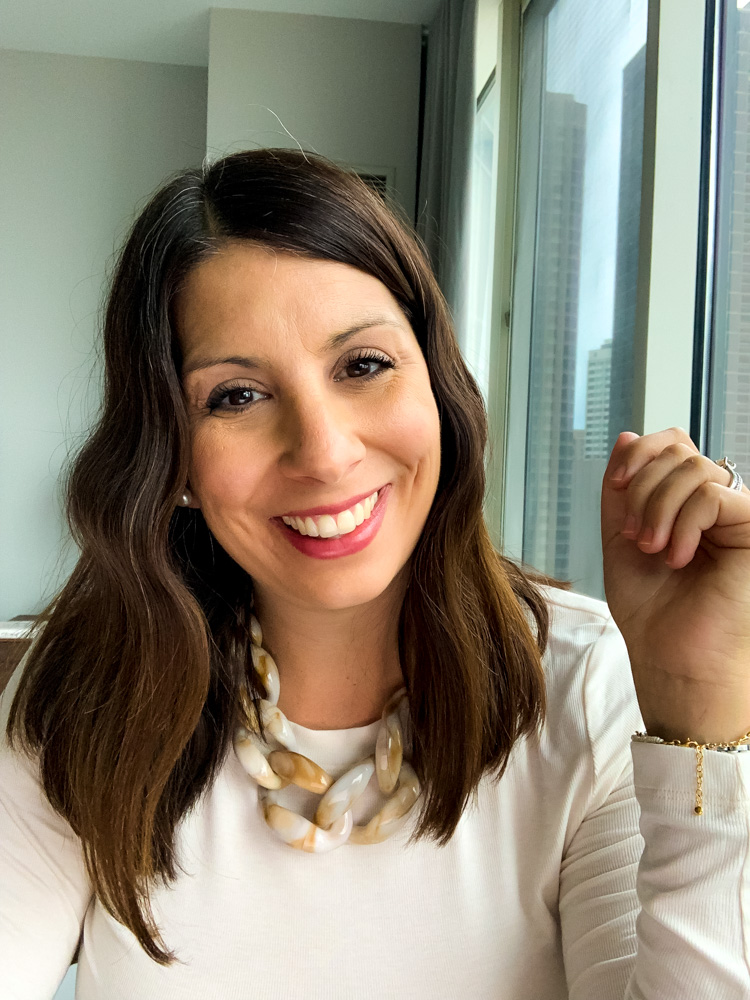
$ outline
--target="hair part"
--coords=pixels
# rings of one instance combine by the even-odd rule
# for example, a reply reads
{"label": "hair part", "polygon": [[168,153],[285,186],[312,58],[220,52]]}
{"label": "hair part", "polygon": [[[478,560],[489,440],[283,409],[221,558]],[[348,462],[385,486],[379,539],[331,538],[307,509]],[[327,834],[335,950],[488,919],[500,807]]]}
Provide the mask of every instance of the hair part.
{"label": "hair part", "polygon": [[150,958],[165,966],[177,960],[154,924],[149,892],[178,878],[174,827],[210,788],[230,749],[241,688],[245,685],[256,705],[263,692],[249,656],[253,580],[215,541],[200,511],[174,506],[187,478],[190,447],[189,428],[179,375],[181,362],[173,315],[174,299],[193,268],[233,240],[251,241],[273,250],[348,264],[377,278],[389,289],[410,321],[426,361],[441,421],[441,469],[434,502],[410,562],[409,580],[398,623],[398,641],[414,733],[413,764],[424,790],[414,840],[430,837],[442,847],[449,841],[472,793],[485,773],[501,779],[516,741],[538,732],[546,711],[542,657],[548,638],[548,608],[538,585],[570,586],[516,564],[495,550],[483,517],[487,416],[480,390],[461,356],[446,303],[431,270],[425,247],[398,206],[387,206],[361,179],[316,154],[284,149],[259,149],[233,154],[209,166],[183,171],[158,190],[133,224],[117,261],[103,318],[105,384],[99,420],[66,474],[66,516],[81,555],[69,579],[38,617],[44,626],[28,651],[6,729],[11,745],[39,760],[44,793],[79,838],[94,892],[110,914],[131,930]]}

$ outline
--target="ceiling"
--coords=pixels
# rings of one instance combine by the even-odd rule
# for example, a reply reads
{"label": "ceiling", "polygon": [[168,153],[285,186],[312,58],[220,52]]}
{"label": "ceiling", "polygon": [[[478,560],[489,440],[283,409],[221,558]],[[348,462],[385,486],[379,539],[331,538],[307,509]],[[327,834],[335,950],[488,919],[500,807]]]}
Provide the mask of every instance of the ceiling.
{"label": "ceiling", "polygon": [[[0,48],[202,66],[208,66],[209,5],[203,0],[23,0],[0,0]],[[234,9],[297,13],[430,25],[441,0],[284,0],[232,0],[225,6]]]}

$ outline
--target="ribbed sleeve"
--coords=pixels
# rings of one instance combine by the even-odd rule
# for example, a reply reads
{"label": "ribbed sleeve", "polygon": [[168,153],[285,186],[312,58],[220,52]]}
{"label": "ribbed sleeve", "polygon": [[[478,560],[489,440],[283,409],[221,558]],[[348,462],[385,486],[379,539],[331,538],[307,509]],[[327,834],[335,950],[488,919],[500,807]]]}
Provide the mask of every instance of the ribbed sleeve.
{"label": "ribbed sleeve", "polygon": [[625,643],[611,618],[589,651],[585,687],[584,710],[594,766],[589,807],[568,848],[561,869],[560,909],[569,1000],[746,1000],[750,995],[750,952],[747,923],[750,864],[750,753],[729,754],[710,750],[704,754],[703,815],[695,815],[696,755],[691,749],[630,741],[631,734],[644,727],[630,690],[632,682]]}
{"label": "ribbed sleeve", "polygon": [[636,882],[641,910],[637,922],[638,954],[628,997],[636,1000],[699,997],[703,1000],[746,1000],[750,995],[750,939],[747,922],[750,887],[750,753],[704,752],[703,815],[695,815],[696,757],[694,749],[633,742],[634,783],[641,810],[640,827],[645,844]]}

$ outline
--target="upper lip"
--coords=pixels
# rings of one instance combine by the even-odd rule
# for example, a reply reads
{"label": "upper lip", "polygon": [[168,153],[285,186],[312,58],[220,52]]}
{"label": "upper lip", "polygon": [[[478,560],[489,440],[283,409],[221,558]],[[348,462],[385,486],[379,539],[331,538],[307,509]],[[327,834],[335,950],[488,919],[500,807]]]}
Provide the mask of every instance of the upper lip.
{"label": "upper lip", "polygon": [[352,507],[373,494],[382,490],[385,486],[381,486],[346,500],[335,504],[323,505],[303,510],[298,510],[286,513],[279,517],[299,517],[314,516],[326,514],[333,516],[343,511]]}

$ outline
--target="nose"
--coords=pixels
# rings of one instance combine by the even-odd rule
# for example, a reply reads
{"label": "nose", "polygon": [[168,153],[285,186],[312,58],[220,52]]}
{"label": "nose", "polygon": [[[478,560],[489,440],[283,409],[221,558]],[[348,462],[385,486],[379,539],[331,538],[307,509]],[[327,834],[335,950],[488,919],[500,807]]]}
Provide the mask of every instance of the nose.
{"label": "nose", "polygon": [[286,474],[293,478],[305,478],[321,482],[332,483],[348,479],[351,471],[365,457],[366,447],[362,437],[363,424],[362,415],[358,416],[356,399],[344,400],[335,391],[309,390],[299,393],[290,404],[283,417],[281,467]]}

